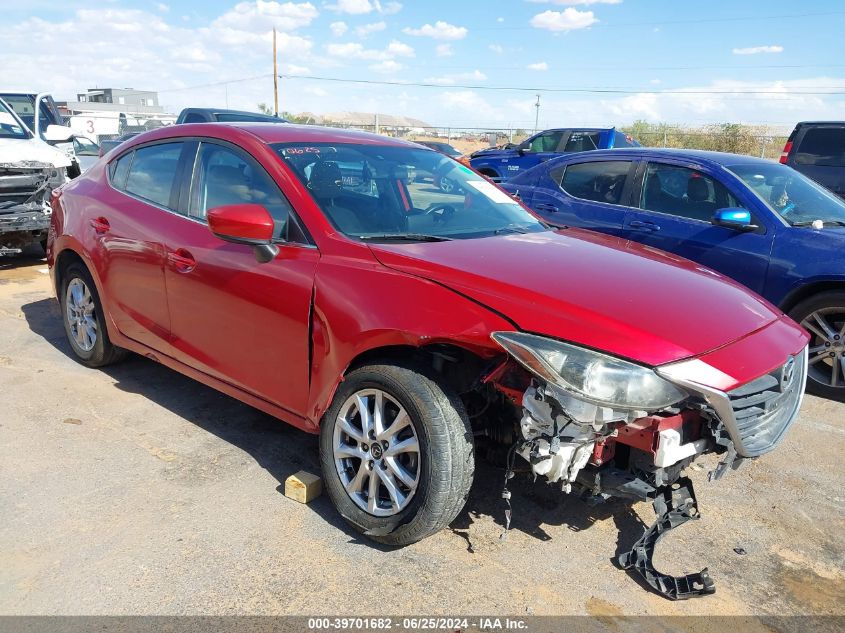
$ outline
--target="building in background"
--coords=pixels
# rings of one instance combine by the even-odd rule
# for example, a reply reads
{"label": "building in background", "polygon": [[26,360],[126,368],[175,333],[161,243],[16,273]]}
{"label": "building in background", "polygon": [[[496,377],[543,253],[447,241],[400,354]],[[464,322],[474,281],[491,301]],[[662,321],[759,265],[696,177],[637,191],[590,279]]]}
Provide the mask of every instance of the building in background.
{"label": "building in background", "polygon": [[138,132],[175,123],[176,116],[165,112],[164,108],[160,105],[157,92],[127,88],[92,88],[83,93],[77,93],[77,101],[56,101],[57,106],[76,134],[82,135],[97,141],[116,137],[128,132]]}

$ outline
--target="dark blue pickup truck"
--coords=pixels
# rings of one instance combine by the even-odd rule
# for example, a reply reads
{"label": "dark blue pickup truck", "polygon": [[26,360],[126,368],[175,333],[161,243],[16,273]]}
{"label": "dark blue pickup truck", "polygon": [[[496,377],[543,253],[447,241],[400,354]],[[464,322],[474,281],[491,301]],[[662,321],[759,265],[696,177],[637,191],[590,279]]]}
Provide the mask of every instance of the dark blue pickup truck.
{"label": "dark blue pickup truck", "polygon": [[613,128],[602,129],[592,128],[560,128],[542,131],[530,137],[518,145],[510,148],[493,148],[477,151],[470,156],[470,164],[475,170],[497,182],[505,181],[547,160],[564,154],[601,149],[641,146],[632,137]]}

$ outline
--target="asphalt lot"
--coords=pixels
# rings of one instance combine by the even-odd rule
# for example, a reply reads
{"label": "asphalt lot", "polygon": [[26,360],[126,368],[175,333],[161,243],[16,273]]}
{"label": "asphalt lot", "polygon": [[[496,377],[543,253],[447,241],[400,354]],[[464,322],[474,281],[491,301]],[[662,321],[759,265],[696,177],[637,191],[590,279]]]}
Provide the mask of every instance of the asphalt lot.
{"label": "asphalt lot", "polygon": [[657,568],[670,573],[692,572],[707,565],[718,586],[716,595],[674,604],[645,590],[610,562],[617,550],[627,549],[654,516],[649,505],[611,504],[594,508],[521,475],[513,484],[514,525],[506,540],[501,541],[503,510],[499,496],[502,472],[482,464],[468,506],[450,528],[414,546],[393,550],[374,547],[347,528],[324,496],[306,506],[287,499],[279,492],[286,477],[302,468],[317,472],[317,441],[312,437],[146,359],[135,357],[104,371],[86,369],[71,359],[43,260],[33,256],[0,261],[0,614],[331,614],[335,615],[752,614],[845,614],[845,472],[845,405],[807,398],[800,420],[777,451],[711,484],[704,468],[693,472],[703,519],[678,528],[658,549]]}

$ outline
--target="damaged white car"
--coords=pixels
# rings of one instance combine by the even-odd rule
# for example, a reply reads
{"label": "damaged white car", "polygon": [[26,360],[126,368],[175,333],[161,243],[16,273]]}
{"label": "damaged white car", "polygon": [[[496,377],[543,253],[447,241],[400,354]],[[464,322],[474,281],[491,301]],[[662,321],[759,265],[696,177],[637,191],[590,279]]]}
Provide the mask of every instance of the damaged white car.
{"label": "damaged white car", "polygon": [[[50,192],[67,181],[67,167],[71,165],[71,160],[66,154],[34,136],[10,107],[0,98],[0,255],[19,254],[27,245],[38,242],[45,248],[51,213]],[[66,140],[70,138],[70,129],[52,125],[45,130],[45,135],[56,140]]]}

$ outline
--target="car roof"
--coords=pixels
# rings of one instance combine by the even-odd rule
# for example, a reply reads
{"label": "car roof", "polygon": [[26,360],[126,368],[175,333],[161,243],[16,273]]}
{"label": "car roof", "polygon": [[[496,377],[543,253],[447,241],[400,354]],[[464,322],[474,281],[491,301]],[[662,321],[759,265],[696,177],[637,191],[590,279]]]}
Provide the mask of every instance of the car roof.
{"label": "car roof", "polygon": [[565,159],[571,159],[575,156],[580,156],[585,158],[614,157],[628,156],[633,157],[654,158],[689,159],[699,162],[721,165],[730,165],[760,163],[772,163],[773,161],[758,157],[721,152],[701,150],[672,148],[660,148],[634,147],[632,148],[623,148],[592,150],[588,152],[580,152],[564,156]]}
{"label": "car roof", "polygon": [[796,124],[796,126],[808,126],[819,125],[819,126],[826,125],[824,126],[831,125],[845,125],[845,121],[803,121]]}
{"label": "car roof", "polygon": [[207,136],[229,140],[236,140],[241,134],[249,134],[267,144],[280,143],[342,143],[420,147],[415,143],[362,131],[309,125],[265,123],[261,122],[214,122],[212,123],[191,123],[161,127],[141,134],[133,139],[133,146],[150,141],[172,138],[196,136]]}
{"label": "car roof", "polygon": [[537,132],[540,133],[554,131],[612,131],[616,129],[613,127],[597,127],[571,126],[570,127],[566,127],[550,128]]}

